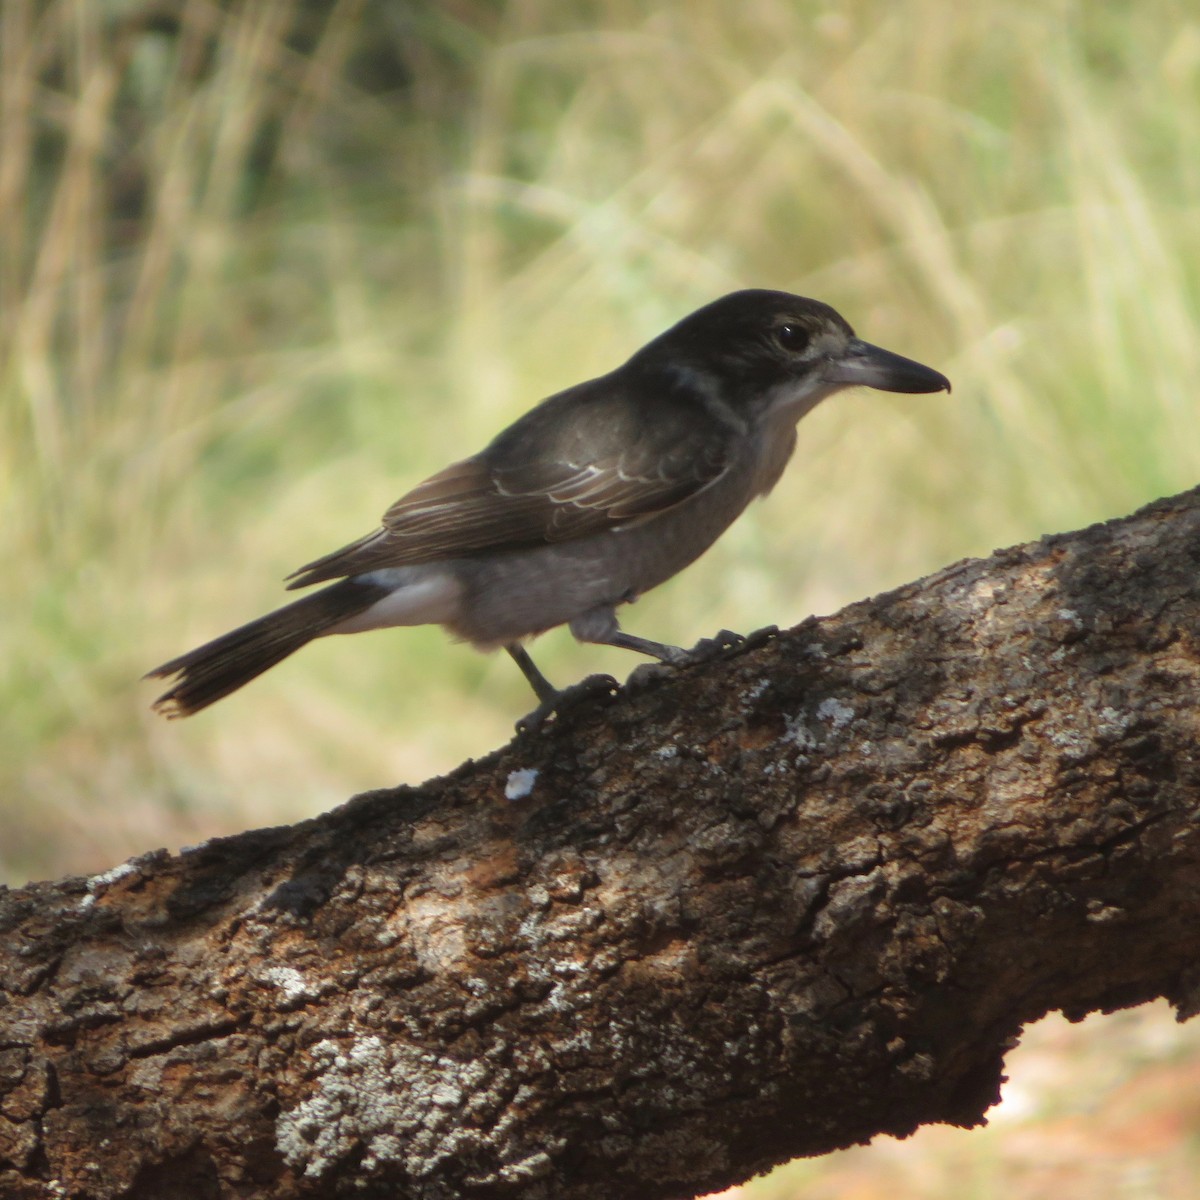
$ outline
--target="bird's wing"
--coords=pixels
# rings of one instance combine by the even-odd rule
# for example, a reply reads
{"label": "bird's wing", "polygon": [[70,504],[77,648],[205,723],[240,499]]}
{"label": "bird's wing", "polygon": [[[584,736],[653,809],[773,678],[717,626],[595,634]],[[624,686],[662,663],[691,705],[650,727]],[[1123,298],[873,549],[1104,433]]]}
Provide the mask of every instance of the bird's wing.
{"label": "bird's wing", "polygon": [[669,397],[657,397],[650,412],[618,393],[595,390],[596,381],[551,398],[507,429],[481,454],[456,463],[427,479],[387,509],[379,530],[296,571],[289,586],[293,588],[369,571],[482,553],[497,553],[588,536],[642,519],[676,505],[716,479],[727,466],[728,430],[701,410],[684,409]]}

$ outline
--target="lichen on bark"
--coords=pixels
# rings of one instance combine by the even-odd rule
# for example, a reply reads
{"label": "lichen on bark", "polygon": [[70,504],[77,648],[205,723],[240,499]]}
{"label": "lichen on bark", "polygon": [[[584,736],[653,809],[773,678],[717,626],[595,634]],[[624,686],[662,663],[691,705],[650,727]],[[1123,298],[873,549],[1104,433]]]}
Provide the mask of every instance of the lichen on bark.
{"label": "lichen on bark", "polygon": [[1200,495],[1188,493],[1123,520],[997,553],[581,708],[440,781],[362,796],[314,822],[219,840],[175,856],[155,852],[92,879],[33,885],[0,896],[0,1185],[6,1197],[347,1196],[582,1198],[683,1197],[730,1184],[777,1162],[937,1121],[977,1124],[997,1095],[1004,1054],[1023,1024],[1056,1007],[1072,1016],[1167,995],[1185,1016],[1196,1010],[1200,837],[1195,694],[1200,683]]}

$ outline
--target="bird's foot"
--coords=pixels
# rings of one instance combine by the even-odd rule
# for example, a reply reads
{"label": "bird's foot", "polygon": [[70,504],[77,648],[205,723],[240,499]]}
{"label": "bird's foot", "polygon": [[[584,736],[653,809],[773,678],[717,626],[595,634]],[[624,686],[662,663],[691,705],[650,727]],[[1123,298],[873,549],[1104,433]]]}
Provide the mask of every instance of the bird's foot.
{"label": "bird's foot", "polygon": [[745,635],[740,648],[744,650],[756,649],[776,639],[780,633],[777,625],[768,625]]}
{"label": "bird's foot", "polygon": [[689,664],[702,663],[717,657],[729,650],[741,648],[747,640],[743,635],[727,630],[720,630],[713,637],[702,639],[686,652],[682,662]]}
{"label": "bird's foot", "polygon": [[611,675],[596,674],[587,677],[578,683],[557,691],[539,704],[534,710],[516,722],[517,733],[535,733],[550,718],[587,699],[615,693],[620,685]]}
{"label": "bird's foot", "polygon": [[743,651],[757,648],[774,639],[778,634],[778,626],[771,625],[744,635],[723,629],[710,638],[703,639],[689,650],[666,646],[660,648],[667,653],[660,654],[657,661],[641,664],[632,671],[625,684],[625,690],[637,690],[651,685],[671,675],[676,668],[702,663],[716,658],[729,651]]}
{"label": "bird's foot", "polygon": [[713,637],[702,639],[693,647],[684,653],[681,663],[699,663],[711,660],[729,651],[737,651],[742,652],[762,646],[775,638],[779,631],[777,626],[772,625],[754,631],[746,635],[727,630],[720,630]]}

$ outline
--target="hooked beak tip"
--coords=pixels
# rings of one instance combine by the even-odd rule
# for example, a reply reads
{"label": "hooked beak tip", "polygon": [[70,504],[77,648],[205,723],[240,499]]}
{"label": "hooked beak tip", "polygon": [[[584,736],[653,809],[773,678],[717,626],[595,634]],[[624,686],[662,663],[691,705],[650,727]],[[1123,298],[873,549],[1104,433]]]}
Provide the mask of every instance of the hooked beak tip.
{"label": "hooked beak tip", "polygon": [[846,385],[860,385],[891,392],[915,394],[953,391],[947,376],[923,364],[855,338],[847,348],[845,356],[832,363],[826,378],[831,382]]}

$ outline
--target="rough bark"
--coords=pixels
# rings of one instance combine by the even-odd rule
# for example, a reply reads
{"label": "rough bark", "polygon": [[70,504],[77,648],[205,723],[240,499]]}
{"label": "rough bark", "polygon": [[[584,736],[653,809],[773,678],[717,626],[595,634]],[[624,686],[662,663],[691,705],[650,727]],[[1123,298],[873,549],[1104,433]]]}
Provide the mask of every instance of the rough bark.
{"label": "rough bark", "polygon": [[316,821],[219,840],[177,856],[155,852],[99,877],[32,886],[0,898],[0,1193],[5,1196],[158,1197],[672,1198],[723,1186],[778,1162],[935,1121],[976,1124],[997,1096],[1003,1056],[1024,1024],[1057,1007],[1074,1016],[1166,996],[1189,1016],[1200,993],[1200,808],[1197,736],[1200,491],[1115,522],[955,565],[926,580],[572,711],[548,728],[427,786],[366,794]]}

